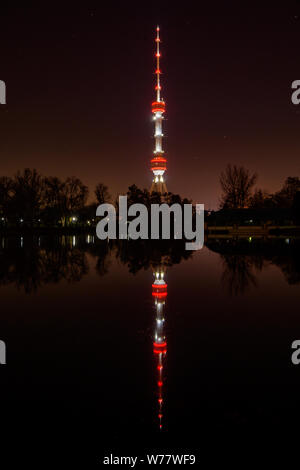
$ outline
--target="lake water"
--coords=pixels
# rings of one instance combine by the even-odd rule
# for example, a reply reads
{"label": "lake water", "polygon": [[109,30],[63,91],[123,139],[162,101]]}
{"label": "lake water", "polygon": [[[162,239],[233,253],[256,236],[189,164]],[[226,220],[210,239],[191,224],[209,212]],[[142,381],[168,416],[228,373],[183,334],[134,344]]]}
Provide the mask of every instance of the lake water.
{"label": "lake water", "polygon": [[170,244],[133,242],[120,244],[98,242],[92,234],[57,237],[0,237],[0,282],[1,304],[0,338],[6,342],[8,364],[0,369],[1,398],[6,438],[11,439],[28,456],[37,455],[33,449],[43,449],[44,458],[57,460],[60,449],[71,458],[77,457],[94,465],[104,455],[123,447],[136,456],[145,449],[158,450],[176,448],[202,453],[210,443],[221,443],[229,435],[250,435],[259,443],[264,433],[285,434],[299,419],[300,367],[291,363],[291,343],[300,337],[300,241],[291,239],[257,240],[208,239],[203,249],[196,252],[186,252],[180,242]]}

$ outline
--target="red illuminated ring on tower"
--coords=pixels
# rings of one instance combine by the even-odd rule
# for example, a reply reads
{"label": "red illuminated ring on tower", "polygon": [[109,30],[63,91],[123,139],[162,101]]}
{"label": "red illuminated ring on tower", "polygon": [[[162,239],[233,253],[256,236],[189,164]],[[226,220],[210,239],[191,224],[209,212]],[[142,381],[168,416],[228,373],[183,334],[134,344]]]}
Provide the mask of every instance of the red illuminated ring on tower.
{"label": "red illuminated ring on tower", "polygon": [[159,113],[163,113],[165,112],[165,108],[158,106],[154,107],[152,107],[152,113],[154,114]]}
{"label": "red illuminated ring on tower", "polygon": [[167,161],[165,158],[161,157],[157,157],[151,160],[151,170],[163,170],[163,171],[167,169]]}
{"label": "red illuminated ring on tower", "polygon": [[165,158],[161,157],[156,157],[152,159],[151,162],[152,163],[161,162],[166,163],[167,161]]}
{"label": "red illuminated ring on tower", "polygon": [[152,295],[155,296],[166,296],[167,294],[167,284],[160,284],[162,285],[153,284],[152,287]]}
{"label": "red illuminated ring on tower", "polygon": [[159,292],[163,291],[167,292],[167,289],[168,285],[166,284],[152,284],[152,292]]}
{"label": "red illuminated ring on tower", "polygon": [[153,352],[156,354],[166,353],[167,349],[167,344],[166,342],[160,343],[153,342]]}
{"label": "red illuminated ring on tower", "polygon": [[166,161],[162,162],[164,161],[155,160],[157,161],[154,160],[154,162],[152,159],[151,164],[151,170],[156,170],[154,169],[161,170],[166,170],[167,164],[166,166]]}
{"label": "red illuminated ring on tower", "polygon": [[152,296],[159,298],[162,298],[167,296],[167,292],[152,292]]}
{"label": "red illuminated ring on tower", "polygon": [[151,171],[158,170],[166,170],[166,166],[162,167],[160,166],[158,167],[154,166],[156,167],[151,167]]}
{"label": "red illuminated ring on tower", "polygon": [[154,349],[153,350],[154,354],[166,354],[167,350],[167,349],[160,350]]}
{"label": "red illuminated ring on tower", "polygon": [[152,112],[155,113],[159,112],[164,113],[165,111],[165,102],[161,101],[158,102],[156,101],[152,103]]}
{"label": "red illuminated ring on tower", "polygon": [[165,341],[162,343],[153,342],[153,347],[156,349],[163,349],[167,347],[167,342]]}
{"label": "red illuminated ring on tower", "polygon": [[152,107],[152,113],[155,113],[153,114],[160,112],[160,113],[164,113],[165,112],[165,108],[160,107],[156,106],[158,107]]}

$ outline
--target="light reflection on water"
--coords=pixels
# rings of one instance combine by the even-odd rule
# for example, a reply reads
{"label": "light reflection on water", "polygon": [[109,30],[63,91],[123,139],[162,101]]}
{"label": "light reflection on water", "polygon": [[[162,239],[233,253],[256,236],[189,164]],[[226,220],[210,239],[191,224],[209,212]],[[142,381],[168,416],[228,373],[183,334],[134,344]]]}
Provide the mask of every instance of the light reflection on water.
{"label": "light reflection on water", "polygon": [[[95,242],[95,235],[88,234],[83,236],[69,235],[53,238],[39,236],[35,238],[20,236],[11,238],[1,237],[1,276],[0,281],[2,285],[12,284],[28,293],[44,284],[64,278],[73,281],[80,281],[89,271],[88,254],[96,260],[97,266],[97,273],[101,276],[107,272],[105,265],[109,265],[112,258],[117,258],[120,262],[128,267],[128,272],[134,274],[143,269],[151,269],[153,265],[159,265],[167,267],[185,260],[192,259],[194,252],[185,251],[182,243],[177,247],[175,241],[169,249],[166,243],[160,247],[155,244],[136,244],[132,241],[129,247],[124,243]],[[204,249],[218,254],[222,264],[221,285],[227,288],[230,295],[242,294],[252,287],[257,287],[257,275],[270,265],[275,265],[281,270],[288,284],[292,285],[300,283],[300,271],[299,260],[300,240],[287,239],[263,241],[258,239],[254,243],[252,239],[240,240],[215,238],[208,241]],[[26,262],[28,258],[32,259],[29,266]]]}
{"label": "light reflection on water", "polygon": [[[41,391],[44,401],[71,396],[76,408],[83,395],[94,406],[93,411],[107,424],[109,436],[112,415],[116,427],[135,426],[173,436],[182,433],[182,422],[187,427],[195,420],[209,419],[216,423],[249,422],[262,408],[275,406],[274,383],[282,395],[300,382],[289,363],[290,343],[300,335],[299,303],[300,299],[300,249],[298,240],[246,240],[210,239],[203,250],[195,253],[184,251],[184,244],[122,242],[118,243],[95,242],[94,234],[56,237],[2,237],[0,245],[0,288],[2,305],[1,332],[9,344],[13,381],[21,387],[25,398],[31,396],[34,387],[45,384]],[[32,387],[24,386],[23,366],[30,376]],[[54,383],[60,389],[53,398]],[[16,392],[8,387],[7,392],[10,397]],[[47,365],[41,371],[40,362]],[[290,396],[289,406],[294,403]]]}

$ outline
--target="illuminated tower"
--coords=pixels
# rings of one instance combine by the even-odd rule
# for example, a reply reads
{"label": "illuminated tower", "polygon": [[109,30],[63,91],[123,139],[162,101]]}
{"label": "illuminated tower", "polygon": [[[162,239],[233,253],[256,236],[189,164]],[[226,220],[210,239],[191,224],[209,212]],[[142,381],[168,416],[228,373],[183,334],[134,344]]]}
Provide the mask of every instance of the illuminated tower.
{"label": "illuminated tower", "polygon": [[158,403],[158,417],[160,430],[162,427],[162,421],[163,413],[162,415],[163,399],[163,364],[167,349],[166,339],[164,335],[164,324],[165,320],[164,315],[164,310],[165,300],[167,296],[167,285],[164,280],[164,267],[157,267],[154,273],[155,279],[152,285],[152,295],[155,300],[156,317],[155,322],[155,326],[153,347],[153,351],[156,357],[157,373],[157,383],[158,391],[157,395]]}
{"label": "illuminated tower", "polygon": [[162,148],[162,136],[163,138],[162,127],[163,115],[165,111],[165,102],[161,99],[160,68],[160,44],[159,27],[157,27],[156,43],[156,83],[155,89],[156,91],[156,100],[152,104],[152,111],[155,124],[155,146],[154,155],[151,161],[151,170],[153,173],[153,180],[150,192],[156,192],[163,194],[167,192],[167,188],[164,179],[164,174],[166,170],[166,165],[167,161],[164,156],[164,152]]}

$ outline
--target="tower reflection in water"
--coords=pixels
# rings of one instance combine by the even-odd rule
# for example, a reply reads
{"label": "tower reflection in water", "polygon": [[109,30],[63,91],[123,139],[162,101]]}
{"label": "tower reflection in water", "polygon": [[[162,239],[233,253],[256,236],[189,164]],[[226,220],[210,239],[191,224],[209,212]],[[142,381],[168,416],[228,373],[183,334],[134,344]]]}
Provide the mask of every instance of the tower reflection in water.
{"label": "tower reflection in water", "polygon": [[163,415],[162,411],[163,407],[163,390],[164,368],[164,361],[167,350],[167,344],[164,332],[164,323],[165,325],[164,310],[165,302],[167,295],[167,285],[164,279],[165,275],[165,267],[160,265],[154,269],[154,281],[152,285],[152,294],[154,301],[156,314],[153,345],[153,350],[157,366],[157,389],[158,411],[159,427],[162,428],[162,421]]}

